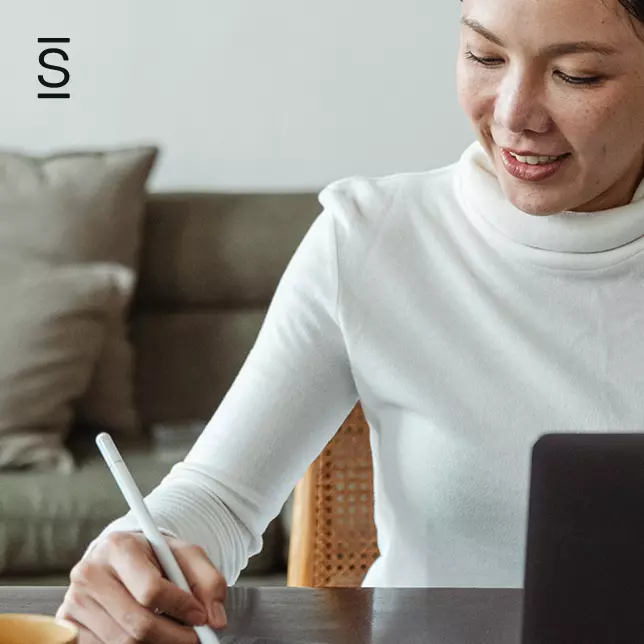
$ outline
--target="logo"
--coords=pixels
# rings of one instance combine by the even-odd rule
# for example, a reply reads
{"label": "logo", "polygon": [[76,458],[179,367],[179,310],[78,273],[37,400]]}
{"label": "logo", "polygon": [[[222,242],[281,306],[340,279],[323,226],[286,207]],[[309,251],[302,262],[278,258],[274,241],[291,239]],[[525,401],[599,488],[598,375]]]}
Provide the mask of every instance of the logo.
{"label": "logo", "polygon": [[[70,74],[67,68],[52,64],[47,61],[47,57],[55,55],[61,57],[66,63],[69,59],[67,53],[62,49],[58,47],[48,47],[41,52],[39,58],[40,65],[47,69],[62,73],[63,79],[56,82],[50,80],[46,80],[43,74],[38,75],[38,79],[41,85],[49,89],[54,89],[59,90],[65,87],[68,83],[70,79]],[[52,99],[57,98],[70,99],[70,93],[58,91],[54,92],[50,91],[38,93],[38,98]],[[38,38],[39,43],[59,44],[70,43],[70,38]]]}

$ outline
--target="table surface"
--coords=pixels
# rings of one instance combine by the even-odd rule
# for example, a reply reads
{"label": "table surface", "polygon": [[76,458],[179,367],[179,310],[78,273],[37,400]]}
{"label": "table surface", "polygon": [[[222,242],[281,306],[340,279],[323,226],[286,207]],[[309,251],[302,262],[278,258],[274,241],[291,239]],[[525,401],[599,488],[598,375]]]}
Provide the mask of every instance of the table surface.
{"label": "table surface", "polygon": [[[230,587],[226,604],[230,624],[221,635],[222,644],[259,644],[279,641],[304,644],[520,644],[522,590],[513,589],[333,589]],[[13,612],[54,614],[66,590],[59,587],[0,587],[0,613]]]}

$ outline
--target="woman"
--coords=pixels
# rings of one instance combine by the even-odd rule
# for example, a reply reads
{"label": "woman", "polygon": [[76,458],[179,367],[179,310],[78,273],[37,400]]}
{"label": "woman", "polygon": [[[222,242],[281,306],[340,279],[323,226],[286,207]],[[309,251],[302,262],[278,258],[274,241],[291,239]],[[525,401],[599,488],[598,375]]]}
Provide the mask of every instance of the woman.
{"label": "woman", "polygon": [[441,169],[376,179],[352,178],[336,182],[319,194],[323,210],[285,271],[257,342],[238,378],[191,453],[147,499],[193,586],[194,598],[164,580],[130,516],[110,525],[72,572],[70,588],[57,614],[80,623],[85,643],[117,641],[127,633],[137,641],[196,642],[194,632],[159,613],[190,623],[225,624],[224,591],[260,546],[260,535],[309,465],[360,398],[372,430],[376,519],[381,557],[366,574],[365,586],[522,586],[530,448],[541,433],[556,431],[640,431],[644,425],[644,116],[644,0],[464,0],[458,68],[459,98],[479,137],[455,164]]}

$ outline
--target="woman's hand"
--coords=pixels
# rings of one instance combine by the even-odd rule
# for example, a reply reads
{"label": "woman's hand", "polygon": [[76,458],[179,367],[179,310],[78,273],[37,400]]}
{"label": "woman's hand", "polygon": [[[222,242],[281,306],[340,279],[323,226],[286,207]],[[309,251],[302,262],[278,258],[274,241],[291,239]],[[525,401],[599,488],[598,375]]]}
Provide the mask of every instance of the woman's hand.
{"label": "woman's hand", "polygon": [[160,644],[196,644],[198,639],[192,626],[207,624],[214,628],[222,628],[226,623],[224,604],[227,586],[224,578],[212,564],[202,548],[169,537],[165,537],[194,594],[185,592],[165,578],[150,545],[142,534],[131,532],[114,532],[99,540],[88,554],[70,572],[70,585],[55,617],[66,619],[76,624],[81,632],[79,644],[122,644],[140,642]]}

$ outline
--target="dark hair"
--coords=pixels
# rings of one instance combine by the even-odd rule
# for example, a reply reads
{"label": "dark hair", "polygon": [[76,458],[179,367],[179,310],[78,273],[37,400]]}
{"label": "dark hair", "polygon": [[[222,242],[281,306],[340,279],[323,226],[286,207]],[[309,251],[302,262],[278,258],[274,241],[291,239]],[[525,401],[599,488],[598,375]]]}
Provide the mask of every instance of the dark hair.
{"label": "dark hair", "polygon": [[619,0],[621,5],[623,5],[630,15],[634,17],[644,23],[644,0]]}

